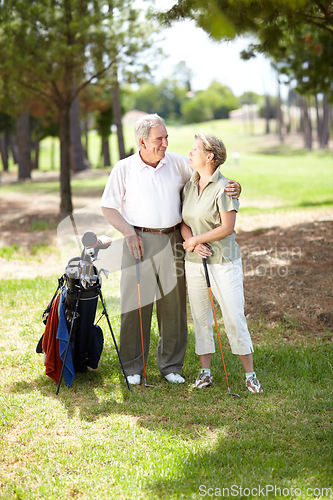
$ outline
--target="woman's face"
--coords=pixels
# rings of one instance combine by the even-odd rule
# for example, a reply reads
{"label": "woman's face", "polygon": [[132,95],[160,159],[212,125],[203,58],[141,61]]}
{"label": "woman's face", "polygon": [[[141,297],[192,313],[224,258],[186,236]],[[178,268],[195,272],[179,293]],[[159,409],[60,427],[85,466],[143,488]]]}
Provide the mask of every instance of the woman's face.
{"label": "woman's face", "polygon": [[189,165],[195,170],[196,170],[201,167],[203,167],[206,163],[208,153],[204,151],[203,146],[203,142],[199,139],[197,139],[194,143],[191,151],[189,154]]}

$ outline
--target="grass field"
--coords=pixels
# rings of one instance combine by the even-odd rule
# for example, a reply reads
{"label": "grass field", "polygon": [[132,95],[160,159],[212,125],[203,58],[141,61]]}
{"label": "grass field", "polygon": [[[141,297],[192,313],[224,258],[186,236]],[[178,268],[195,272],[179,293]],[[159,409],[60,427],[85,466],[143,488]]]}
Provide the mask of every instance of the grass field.
{"label": "grass field", "polygon": [[[111,336],[104,318],[100,322],[106,338],[99,368],[77,376],[71,387],[62,386],[57,397],[55,383],[45,375],[42,356],[34,351],[44,328],[40,318],[57,285],[57,275],[43,276],[35,274],[28,279],[0,279],[0,385],[0,498],[5,500],[120,499],[281,498],[333,498],[332,459],[333,429],[332,423],[333,398],[332,394],[333,360],[331,336],[294,335],[288,344],[283,340],[292,326],[283,323],[267,324],[264,318],[248,321],[255,348],[255,366],[265,392],[259,396],[246,393],[241,365],[237,357],[232,355],[221,325],[222,342],[231,390],[241,395],[239,399],[228,395],[220,356],[216,352],[212,364],[214,383],[210,390],[196,391],[191,387],[198,373],[199,363],[194,353],[193,325],[189,314],[189,340],[183,373],[187,382],[181,386],[170,386],[159,374],[155,358],[158,336],[157,322],[153,315],[151,350],[147,368],[147,379],[155,388],[136,387],[129,393],[123,377]],[[240,181],[243,186],[244,209],[248,214],[293,211],[332,206],[332,153],[294,151],[285,146],[280,149],[263,147],[264,136],[257,131],[254,137],[245,130],[223,121],[200,125],[197,130],[222,136],[230,152],[224,173]],[[119,334],[119,274],[113,274],[102,286],[116,339]],[[40,194],[58,192],[58,182],[1,185],[0,193]],[[189,126],[178,129],[170,127],[170,150],[187,153],[197,127]],[[88,192],[98,198],[105,184],[105,176],[73,180],[74,197]],[[0,256],[10,262],[23,258],[27,268],[39,257],[9,244],[0,249]],[[233,152],[240,152],[238,165],[233,159]],[[98,139],[92,136],[91,141],[98,152]],[[53,254],[54,249],[47,247],[40,251]],[[49,156],[49,146],[45,145],[45,154]],[[263,198],[270,202],[262,207]]]}
{"label": "grass field", "polygon": [[[250,135],[248,126],[228,120],[220,120],[201,124],[178,127],[174,126],[168,127],[169,137],[169,150],[187,155],[192,146],[194,134],[200,132],[221,137],[225,143],[228,155],[227,161],[221,170],[225,176],[236,179],[243,185],[242,200],[247,200],[241,210],[256,213],[264,208],[258,201],[263,201],[265,210],[286,210],[328,206],[333,205],[333,178],[332,174],[333,162],[332,151],[320,151],[306,152],[299,147],[292,148],[291,143],[279,145],[276,140],[272,145],[272,138],[265,136],[263,122],[257,122]],[[29,192],[56,193],[59,189],[59,183],[56,181],[6,186],[1,186],[2,192],[19,191]],[[72,179],[73,194],[80,194],[80,190],[96,191],[96,196],[100,195],[105,185],[105,177],[101,176],[93,179]],[[41,170],[49,170],[51,146],[53,142],[56,155],[55,163],[58,170],[59,154],[59,144],[53,139],[46,139],[41,146],[40,160]],[[100,149],[99,138],[92,132],[89,138],[89,154],[92,165],[96,168]],[[126,127],[125,132],[126,149],[135,148],[134,136],[132,127]],[[113,135],[110,140],[111,151],[116,152],[116,139]],[[113,164],[119,158],[113,153]],[[104,175],[108,176],[109,168]]]}
{"label": "grass field", "polygon": [[[227,488],[243,498],[260,486],[270,493],[270,486],[275,488],[270,497],[291,498],[293,488],[299,498],[331,498],[332,478],[332,375],[333,355],[330,343],[307,342],[287,346],[281,342],[285,327],[267,329],[265,324],[251,324],[252,337],[261,339],[255,350],[256,367],[265,390],[263,395],[250,395],[245,390],[242,371],[238,359],[230,353],[227,343],[223,343],[231,390],[241,395],[240,400],[227,395],[221,360],[216,353],[213,363],[214,387],[199,393],[190,386],[198,373],[198,361],[194,354],[193,325],[189,325],[189,344],[183,373],[188,383],[175,388],[160,378],[154,357],[157,341],[157,325],[154,321],[151,354],[147,370],[148,382],[157,386],[149,389],[141,386],[129,393],[119,368],[116,353],[104,319],[101,323],[105,336],[105,346],[98,370],[78,375],[70,390],[62,386],[59,395],[55,395],[56,385],[44,375],[42,356],[35,353],[35,346],[42,332],[41,312],[53,293],[56,281],[55,279],[6,280],[1,281],[1,374],[1,463],[0,490],[2,499],[37,499],[82,498],[86,499],[183,498],[220,497],[218,489]],[[119,305],[116,291],[108,284],[104,294],[112,299],[107,304],[114,331],[119,332]]]}

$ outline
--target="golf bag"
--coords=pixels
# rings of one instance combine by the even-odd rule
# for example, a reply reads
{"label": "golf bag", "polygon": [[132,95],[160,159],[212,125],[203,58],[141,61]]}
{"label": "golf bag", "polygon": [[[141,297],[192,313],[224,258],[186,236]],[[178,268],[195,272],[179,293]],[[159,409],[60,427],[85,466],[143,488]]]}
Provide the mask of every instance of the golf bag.
{"label": "golf bag", "polygon": [[[99,281],[98,276],[95,282],[85,287],[80,287],[80,259],[76,258],[70,260],[66,269],[65,317],[68,330],[69,330],[73,321],[71,344],[72,358],[75,372],[85,372],[89,368],[97,369],[102,352],[104,341],[103,332],[99,325],[95,324],[95,318],[99,296],[98,291]],[[93,272],[97,277],[97,269],[93,267]]]}
{"label": "golf bag", "polygon": [[103,332],[99,325],[94,323],[99,297],[103,308],[102,315],[105,315],[117,352],[120,363],[129,389],[129,385],[109,319],[101,291],[101,281],[100,274],[94,264],[100,249],[106,248],[112,243],[108,237],[102,237],[98,239],[94,233],[88,232],[81,238],[84,247],[81,257],[76,257],[69,260],[63,276],[58,279],[58,287],[43,314],[43,321],[46,326],[44,333],[36,348],[36,353],[44,353],[45,373],[58,384],[57,393],[58,394],[63,375],[66,384],[69,388],[75,378],[75,373],[88,371],[88,367],[97,369],[103,349],[104,341]]}

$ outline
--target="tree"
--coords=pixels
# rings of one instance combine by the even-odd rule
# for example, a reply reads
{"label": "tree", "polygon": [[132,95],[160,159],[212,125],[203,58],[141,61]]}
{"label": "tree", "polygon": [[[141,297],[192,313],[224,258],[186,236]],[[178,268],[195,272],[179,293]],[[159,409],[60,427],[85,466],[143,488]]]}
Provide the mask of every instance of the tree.
{"label": "tree", "polygon": [[107,107],[109,108],[99,111],[95,119],[97,131],[101,137],[101,156],[102,166],[111,166],[111,161],[109,145],[109,137],[111,133],[111,126],[113,121],[113,117],[112,106]]}
{"label": "tree", "polygon": [[[60,210],[62,214],[71,213],[73,208],[71,194],[70,171],[70,111],[72,103],[88,84],[104,75],[113,67],[118,68],[123,60],[135,57],[138,51],[151,45],[149,30],[142,27],[140,41],[137,40],[138,28],[132,30],[135,13],[129,0],[45,0],[6,0],[0,4],[0,67],[2,74],[8,77],[12,88],[19,88],[26,99],[32,95],[38,95],[57,109],[59,120],[59,129],[61,154],[60,185]],[[22,98],[18,101],[24,111],[27,102]],[[137,69],[139,65],[132,65]]]}
{"label": "tree", "polygon": [[132,108],[149,113],[157,113],[165,119],[173,119],[181,117],[181,109],[182,103],[186,100],[187,90],[185,86],[180,85],[176,79],[164,79],[158,84],[150,83],[146,82],[141,85],[138,90],[132,91],[127,97],[127,101],[130,101]]}
{"label": "tree", "polygon": [[[333,61],[332,57],[333,49],[333,7],[332,0],[211,0],[179,0],[169,11],[157,14],[158,18],[168,24],[175,20],[187,18],[194,19],[197,25],[205,30],[215,40],[229,40],[242,35],[255,35],[257,42],[250,45],[241,55],[245,60],[253,57],[258,53],[263,53],[272,59],[278,72],[286,75],[302,96],[315,95],[319,93],[325,94],[325,101],[333,103]],[[325,119],[323,123],[328,123],[329,117],[329,109],[325,107]],[[310,145],[310,127],[306,127],[307,134],[306,143]],[[327,130],[323,132],[323,137],[327,137],[328,129],[325,124]],[[306,123],[307,112],[303,111],[303,116]],[[303,100],[303,110],[306,104]]]}
{"label": "tree", "polygon": [[182,104],[182,113],[187,123],[205,121],[215,119],[228,118],[230,110],[237,108],[239,104],[238,99],[233,94],[229,87],[227,87],[216,81],[213,81],[207,89],[199,92],[194,96],[188,99]]}
{"label": "tree", "polygon": [[[307,93],[327,92],[328,86],[331,91],[332,73],[333,9],[332,0],[223,0],[180,0],[168,11],[157,15],[164,23],[170,23],[174,20],[187,18],[194,19],[197,25],[202,28],[214,39],[219,41],[232,39],[238,36],[252,34],[256,36],[258,43],[251,44],[248,49],[242,53],[244,59],[252,57],[257,53],[264,53],[276,61],[283,61],[291,66],[298,84],[302,81],[303,86],[307,85]],[[312,44],[312,63],[309,64],[309,49]]]}
{"label": "tree", "polygon": [[3,165],[3,170],[8,172],[8,159],[9,155],[8,151],[9,147],[9,138],[11,134],[13,134],[15,128],[14,121],[11,116],[4,113],[0,112],[0,152]]}
{"label": "tree", "polygon": [[[117,129],[118,144],[120,159],[126,156],[122,124],[121,86],[125,83],[140,83],[145,80],[150,75],[149,56],[149,51],[152,47],[153,43],[153,35],[156,30],[151,21],[148,25],[145,20],[145,13],[134,8],[132,0],[109,0],[109,15],[110,21],[109,26],[111,41],[109,50],[104,57],[111,58],[114,62],[111,73],[112,100],[111,104],[113,111],[113,119]],[[153,49],[154,54],[157,51]]]}
{"label": "tree", "polygon": [[333,12],[331,0],[236,0],[209,0],[180,0],[167,12],[158,13],[157,17],[164,23],[169,24],[175,20],[188,18],[194,19],[197,25],[205,30],[213,38],[219,41],[250,33],[256,34],[259,40],[258,50],[266,52],[266,48],[278,45],[283,41],[286,32],[293,33],[300,26],[314,27],[318,31],[325,32],[333,36]]}
{"label": "tree", "polygon": [[11,81],[15,81],[28,94],[37,94],[56,107],[59,115],[59,127],[61,154],[60,187],[61,198],[60,209],[62,214],[72,213],[72,206],[70,176],[70,110],[72,103],[82,88],[98,75],[106,71],[112,63],[103,64],[101,49],[107,42],[107,35],[102,29],[105,16],[103,9],[103,2],[90,2],[83,0],[46,0],[42,2],[32,0],[6,0],[1,7],[0,48],[3,56],[0,62],[10,76]]}
{"label": "tree", "polygon": [[25,110],[21,113],[16,121],[16,135],[18,151],[19,180],[29,179],[31,176],[32,163],[31,160],[31,134],[30,117],[28,111]]}

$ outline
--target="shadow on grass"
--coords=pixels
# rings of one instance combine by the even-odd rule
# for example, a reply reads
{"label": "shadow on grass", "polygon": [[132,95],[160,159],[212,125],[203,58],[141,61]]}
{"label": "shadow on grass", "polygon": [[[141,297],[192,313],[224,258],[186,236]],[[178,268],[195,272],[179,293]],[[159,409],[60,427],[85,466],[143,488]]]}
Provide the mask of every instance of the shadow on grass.
{"label": "shadow on grass", "polygon": [[[265,392],[260,395],[251,395],[246,391],[239,359],[226,348],[225,357],[230,385],[233,391],[241,394],[241,399],[231,398],[227,393],[221,360],[215,354],[212,366],[215,381],[212,387],[202,391],[194,390],[192,386],[198,367],[194,351],[194,341],[191,336],[183,373],[188,382],[179,386],[169,384],[159,375],[154,357],[150,356],[147,368],[147,379],[156,388],[135,387],[130,393],[124,381],[115,350],[110,346],[105,347],[99,369],[78,375],[70,389],[62,386],[59,395],[55,395],[56,385],[47,377],[39,375],[35,380],[28,382],[22,380],[12,385],[11,393],[38,392],[46,398],[58,399],[66,411],[69,420],[78,418],[87,423],[105,420],[109,427],[114,422],[125,435],[127,423],[135,421],[135,427],[149,432],[149,436],[155,436],[161,448],[160,460],[169,463],[163,446],[170,450],[170,439],[178,446],[173,458],[174,473],[156,478],[148,476],[142,488],[153,498],[193,498],[208,489],[239,487],[253,488],[262,485],[274,485],[278,488],[297,487],[329,487],[331,482],[332,460],[331,450],[333,397],[331,389],[332,379],[333,353],[330,345],[258,347],[255,352],[257,370]],[[154,337],[151,352],[155,353],[158,338]]]}
{"label": "shadow on grass", "polygon": [[[207,445],[205,450],[191,452],[184,463],[180,465],[177,479],[158,479],[154,481],[148,481],[146,487],[149,492],[153,491],[157,498],[167,498],[171,494],[178,498],[190,498],[202,496],[219,497],[237,496],[239,498],[259,498],[256,494],[248,494],[249,490],[257,488],[260,484],[267,492],[273,484],[275,493],[272,497],[283,498],[288,494],[281,494],[281,489],[294,487],[306,492],[307,488],[327,488],[332,487],[331,473],[332,465],[330,446],[332,439],[332,429],[320,424],[314,415],[309,418],[295,406],[288,407],[283,404],[272,411],[266,401],[261,405],[251,409],[249,413],[236,419],[230,419],[216,431],[216,439]],[[304,494],[303,498],[308,498],[312,496]],[[246,494],[241,495],[241,487]]]}

